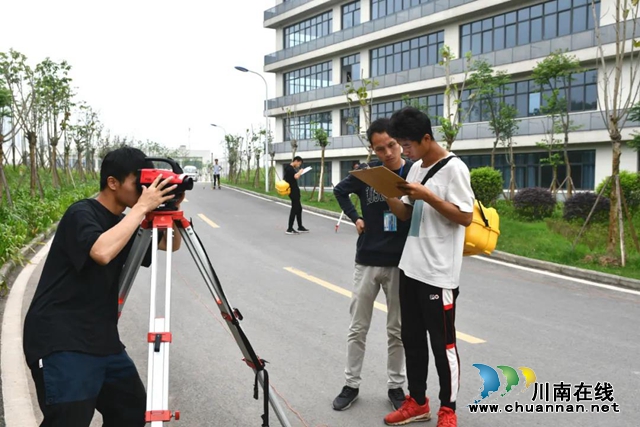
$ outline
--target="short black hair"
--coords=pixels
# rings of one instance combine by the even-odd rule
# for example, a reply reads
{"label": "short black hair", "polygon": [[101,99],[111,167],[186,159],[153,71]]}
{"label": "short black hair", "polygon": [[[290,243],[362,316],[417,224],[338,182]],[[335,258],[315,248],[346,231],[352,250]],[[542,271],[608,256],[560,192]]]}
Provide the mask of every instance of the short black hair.
{"label": "short black hair", "polygon": [[115,178],[122,183],[132,173],[137,174],[140,169],[154,167],[152,162],[146,160],[146,155],[139,149],[127,146],[108,152],[102,162],[100,173],[100,191],[104,190],[107,186],[107,179],[111,176]]}
{"label": "short black hair", "polygon": [[293,159],[293,161],[297,161],[304,162],[302,158],[299,156],[295,156]]}
{"label": "short black hair", "polygon": [[390,120],[388,134],[395,139],[413,141],[420,143],[425,135],[429,135],[433,140],[434,138],[430,119],[425,113],[413,107],[406,107],[392,114]]}
{"label": "short black hair", "polygon": [[373,121],[367,130],[367,139],[372,146],[372,138],[374,134],[380,134],[385,133],[389,134],[389,126],[390,120],[387,118],[379,118]]}

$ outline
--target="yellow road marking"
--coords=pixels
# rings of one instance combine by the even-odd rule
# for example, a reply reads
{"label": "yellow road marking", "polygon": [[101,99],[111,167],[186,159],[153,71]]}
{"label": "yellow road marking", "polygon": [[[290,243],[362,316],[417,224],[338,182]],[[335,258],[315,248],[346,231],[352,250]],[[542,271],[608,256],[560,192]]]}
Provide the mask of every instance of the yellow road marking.
{"label": "yellow road marking", "polygon": [[203,214],[202,215],[201,213],[197,215],[205,222],[213,228],[221,228],[217,224],[208,218]]}
{"label": "yellow road marking", "polygon": [[[284,267],[285,270],[307,280],[346,297],[351,298],[352,292],[333,284],[308,274],[292,267]],[[476,337],[457,331],[456,333],[457,339],[473,344],[485,343],[486,341]],[[387,309],[386,305],[378,302],[374,302],[374,307],[377,309],[386,313]]]}

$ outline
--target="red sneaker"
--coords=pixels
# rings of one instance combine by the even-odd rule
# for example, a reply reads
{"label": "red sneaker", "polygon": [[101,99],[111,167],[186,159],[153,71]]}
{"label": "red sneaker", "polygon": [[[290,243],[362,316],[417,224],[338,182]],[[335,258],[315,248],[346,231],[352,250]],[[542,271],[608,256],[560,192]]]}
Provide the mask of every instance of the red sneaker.
{"label": "red sneaker", "polygon": [[438,413],[438,420],[437,427],[457,427],[457,416],[455,412],[451,408],[445,407],[441,407]]}
{"label": "red sneaker", "polygon": [[404,403],[399,409],[387,415],[384,420],[387,425],[397,426],[398,425],[404,425],[412,422],[429,421],[431,416],[428,397],[425,404],[421,406],[411,397],[407,395]]}

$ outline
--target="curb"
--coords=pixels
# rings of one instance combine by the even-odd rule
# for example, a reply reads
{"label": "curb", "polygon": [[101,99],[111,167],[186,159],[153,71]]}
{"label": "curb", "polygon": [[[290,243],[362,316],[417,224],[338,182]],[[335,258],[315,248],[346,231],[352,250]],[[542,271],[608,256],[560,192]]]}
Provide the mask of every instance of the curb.
{"label": "curb", "polygon": [[633,279],[600,272],[592,270],[581,269],[576,267],[567,266],[550,262],[528,258],[499,251],[494,251],[489,258],[498,260],[512,264],[526,267],[535,268],[583,280],[595,281],[604,284],[640,291],[640,280]]}
{"label": "curb", "polygon": [[30,258],[37,253],[37,247],[45,245],[45,241],[49,239],[55,232],[58,225],[58,221],[44,232],[33,238],[20,252],[22,259],[22,263],[20,262],[10,260],[0,267],[0,285],[4,284],[7,286],[6,295],[0,294],[0,298],[8,296],[11,289],[9,278],[17,271],[16,270],[24,268],[28,264],[30,263]]}
{"label": "curb", "polygon": [[[484,257],[497,260],[511,264],[538,269],[570,277],[584,280],[593,281],[613,286],[640,291],[640,280],[604,273],[592,270],[583,269],[540,260],[534,259],[499,251],[494,251],[491,256],[484,256]],[[227,184],[227,186],[236,190],[286,204],[290,204],[289,199],[282,199]],[[339,218],[341,214],[334,212],[310,206],[303,205],[303,208],[309,211],[337,218]]]}

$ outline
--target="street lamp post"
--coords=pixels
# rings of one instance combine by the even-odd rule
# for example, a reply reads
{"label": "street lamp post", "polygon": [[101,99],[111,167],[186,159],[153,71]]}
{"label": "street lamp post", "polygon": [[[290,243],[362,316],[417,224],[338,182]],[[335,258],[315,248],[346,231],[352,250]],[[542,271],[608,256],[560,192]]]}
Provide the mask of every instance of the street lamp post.
{"label": "street lamp post", "polygon": [[[211,123],[210,125],[213,127],[219,128],[223,130],[225,136],[225,140],[227,134],[226,129],[222,126],[215,124]],[[211,155],[212,181],[213,183],[213,172],[214,162],[213,158],[214,154],[212,149]]]}
{"label": "street lamp post", "polygon": [[247,72],[258,75],[263,81],[265,85],[264,115],[266,122],[265,135],[264,154],[263,159],[264,157],[265,185],[265,190],[268,194],[269,188],[268,154],[269,123],[269,118],[267,113],[268,107],[268,86],[266,81],[264,77],[259,73],[250,70],[244,67],[237,66],[234,68],[242,72]]}

